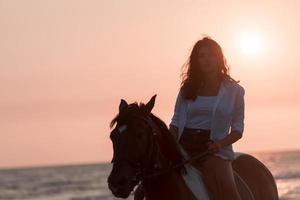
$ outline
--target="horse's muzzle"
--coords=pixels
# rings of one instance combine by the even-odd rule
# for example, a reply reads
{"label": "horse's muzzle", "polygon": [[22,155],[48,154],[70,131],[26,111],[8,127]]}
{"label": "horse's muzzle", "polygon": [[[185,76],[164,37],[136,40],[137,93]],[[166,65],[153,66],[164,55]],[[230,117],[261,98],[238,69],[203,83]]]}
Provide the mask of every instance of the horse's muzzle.
{"label": "horse's muzzle", "polygon": [[109,183],[108,184],[109,188],[114,196],[118,197],[119,198],[128,198],[129,194],[130,196],[131,190],[127,190],[123,188],[115,186]]}
{"label": "horse's muzzle", "polygon": [[126,198],[130,195],[131,191],[133,191],[135,184],[136,186],[138,182],[134,181],[132,181],[129,179],[125,177],[119,176],[121,175],[116,176],[110,175],[108,178],[108,186],[112,193],[117,197]]}

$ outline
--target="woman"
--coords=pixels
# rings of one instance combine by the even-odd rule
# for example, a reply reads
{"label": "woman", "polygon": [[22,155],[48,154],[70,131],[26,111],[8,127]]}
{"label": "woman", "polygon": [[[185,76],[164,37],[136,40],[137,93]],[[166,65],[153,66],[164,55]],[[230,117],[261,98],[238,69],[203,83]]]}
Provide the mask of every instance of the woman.
{"label": "woman", "polygon": [[235,183],[231,163],[234,158],[234,153],[232,148],[232,144],[242,138],[244,127],[244,95],[245,91],[243,87],[229,75],[228,68],[220,46],[217,42],[206,36],[195,44],[189,58],[189,62],[185,65],[187,70],[182,72],[182,81],[180,90],[178,94],[175,106],[174,113],[169,126],[170,130],[190,156],[196,155],[207,150],[211,153],[203,160],[193,163],[203,173],[203,179],[212,200],[219,200],[224,199],[237,200],[241,199]]}

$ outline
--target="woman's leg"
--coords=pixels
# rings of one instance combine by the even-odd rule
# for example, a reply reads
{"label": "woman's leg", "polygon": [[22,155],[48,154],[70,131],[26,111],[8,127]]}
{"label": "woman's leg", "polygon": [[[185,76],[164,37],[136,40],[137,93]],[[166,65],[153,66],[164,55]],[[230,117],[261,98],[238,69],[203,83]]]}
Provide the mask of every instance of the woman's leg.
{"label": "woman's leg", "polygon": [[231,163],[231,161],[225,160],[217,156],[213,155],[209,155],[205,160],[198,164],[203,174],[203,180],[211,196],[211,200],[241,200],[240,196],[238,192],[237,187],[235,182],[232,168]]}

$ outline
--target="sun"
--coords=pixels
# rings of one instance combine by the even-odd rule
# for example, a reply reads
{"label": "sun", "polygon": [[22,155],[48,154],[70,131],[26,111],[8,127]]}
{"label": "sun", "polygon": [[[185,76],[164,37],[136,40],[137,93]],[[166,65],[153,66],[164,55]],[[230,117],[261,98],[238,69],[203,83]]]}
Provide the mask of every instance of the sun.
{"label": "sun", "polygon": [[242,54],[244,54],[250,56],[257,56],[263,52],[264,48],[262,39],[258,33],[256,32],[249,32],[241,34],[241,36],[238,43],[239,44],[239,48]]}

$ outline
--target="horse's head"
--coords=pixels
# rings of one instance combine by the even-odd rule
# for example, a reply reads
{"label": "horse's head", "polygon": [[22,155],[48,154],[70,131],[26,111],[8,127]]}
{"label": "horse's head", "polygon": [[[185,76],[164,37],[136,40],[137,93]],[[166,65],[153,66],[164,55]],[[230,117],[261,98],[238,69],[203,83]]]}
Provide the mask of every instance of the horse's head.
{"label": "horse's head", "polygon": [[139,182],[139,171],[143,165],[146,165],[150,158],[153,150],[153,141],[152,128],[149,124],[149,120],[152,108],[154,107],[156,94],[154,95],[146,105],[142,104],[138,105],[135,103],[128,105],[126,101],[122,99],[119,106],[119,114],[111,121],[111,127],[116,123],[116,127],[111,132],[110,137],[113,144],[113,160],[112,158],[113,167],[108,179],[109,188],[115,196],[124,198],[128,197],[130,193]]}

